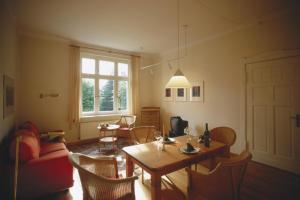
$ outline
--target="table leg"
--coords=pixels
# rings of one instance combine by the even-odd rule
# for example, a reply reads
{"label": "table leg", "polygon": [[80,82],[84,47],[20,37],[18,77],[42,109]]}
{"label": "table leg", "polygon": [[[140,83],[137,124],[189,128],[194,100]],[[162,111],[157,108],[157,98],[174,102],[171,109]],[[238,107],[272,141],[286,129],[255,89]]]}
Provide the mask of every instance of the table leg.
{"label": "table leg", "polygon": [[127,177],[131,177],[133,174],[134,166],[130,156],[127,154],[126,155],[126,175]]}
{"label": "table leg", "polygon": [[151,174],[151,199],[154,200],[160,200],[161,198],[161,176],[157,174]]}

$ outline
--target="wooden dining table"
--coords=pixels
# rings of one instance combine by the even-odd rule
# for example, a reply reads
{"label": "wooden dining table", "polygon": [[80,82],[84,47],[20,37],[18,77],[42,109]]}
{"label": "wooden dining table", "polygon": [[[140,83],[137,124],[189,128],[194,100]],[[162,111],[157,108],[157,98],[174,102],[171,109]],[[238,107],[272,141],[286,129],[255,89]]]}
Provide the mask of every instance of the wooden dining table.
{"label": "wooden dining table", "polygon": [[211,141],[209,147],[205,147],[204,144],[197,142],[197,139],[192,137],[191,142],[192,146],[200,148],[198,153],[188,154],[182,152],[180,148],[186,145],[187,140],[190,139],[189,136],[184,136],[176,137],[174,142],[169,144],[165,144],[164,150],[158,149],[158,141],[142,144],[125,147],[122,149],[126,156],[126,173],[127,177],[133,176],[134,164],[137,164],[151,175],[151,200],[157,200],[161,199],[161,176],[165,175],[183,168],[188,167],[202,160],[208,159],[218,155],[221,155],[226,148],[225,144],[215,141]]}

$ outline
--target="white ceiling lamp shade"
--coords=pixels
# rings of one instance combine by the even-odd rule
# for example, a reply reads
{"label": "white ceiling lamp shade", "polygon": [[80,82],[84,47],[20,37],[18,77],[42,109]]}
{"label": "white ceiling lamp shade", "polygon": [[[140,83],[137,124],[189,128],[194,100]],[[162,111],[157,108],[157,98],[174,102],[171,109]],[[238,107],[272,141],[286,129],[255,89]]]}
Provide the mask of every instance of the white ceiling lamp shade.
{"label": "white ceiling lamp shade", "polygon": [[191,86],[190,82],[187,79],[184,75],[179,68],[178,68],[174,75],[171,78],[166,85],[166,88],[190,88]]}
{"label": "white ceiling lamp shade", "polygon": [[178,40],[178,54],[177,56],[178,68],[174,75],[171,78],[166,85],[166,88],[190,88],[191,86],[190,82],[188,80],[184,75],[180,69],[180,52],[179,46],[180,42],[179,40],[180,36],[179,35],[180,27],[180,23],[179,19],[180,15],[180,0],[177,0],[177,14],[178,34],[177,32]]}

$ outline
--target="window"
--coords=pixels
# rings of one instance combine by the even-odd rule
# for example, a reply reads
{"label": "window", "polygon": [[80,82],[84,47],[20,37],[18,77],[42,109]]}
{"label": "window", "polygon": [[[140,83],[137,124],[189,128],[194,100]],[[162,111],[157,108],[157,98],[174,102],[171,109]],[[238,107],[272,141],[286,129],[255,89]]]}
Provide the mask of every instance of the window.
{"label": "window", "polygon": [[130,107],[129,107],[131,98],[130,96],[131,92],[130,81],[130,59],[112,58],[108,57],[85,54],[83,53],[81,56],[81,98],[80,100],[81,116],[88,116],[105,115],[114,114],[129,113]]}

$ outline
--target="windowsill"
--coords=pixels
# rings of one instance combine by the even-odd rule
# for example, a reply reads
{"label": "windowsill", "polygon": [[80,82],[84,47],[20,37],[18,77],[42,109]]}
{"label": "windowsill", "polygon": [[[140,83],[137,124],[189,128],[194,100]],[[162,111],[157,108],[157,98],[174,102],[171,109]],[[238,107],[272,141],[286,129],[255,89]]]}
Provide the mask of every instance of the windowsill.
{"label": "windowsill", "polygon": [[120,119],[120,118],[122,114],[108,114],[106,115],[99,115],[85,116],[81,116],[79,121],[80,123],[89,122],[107,121],[113,120],[112,121]]}

